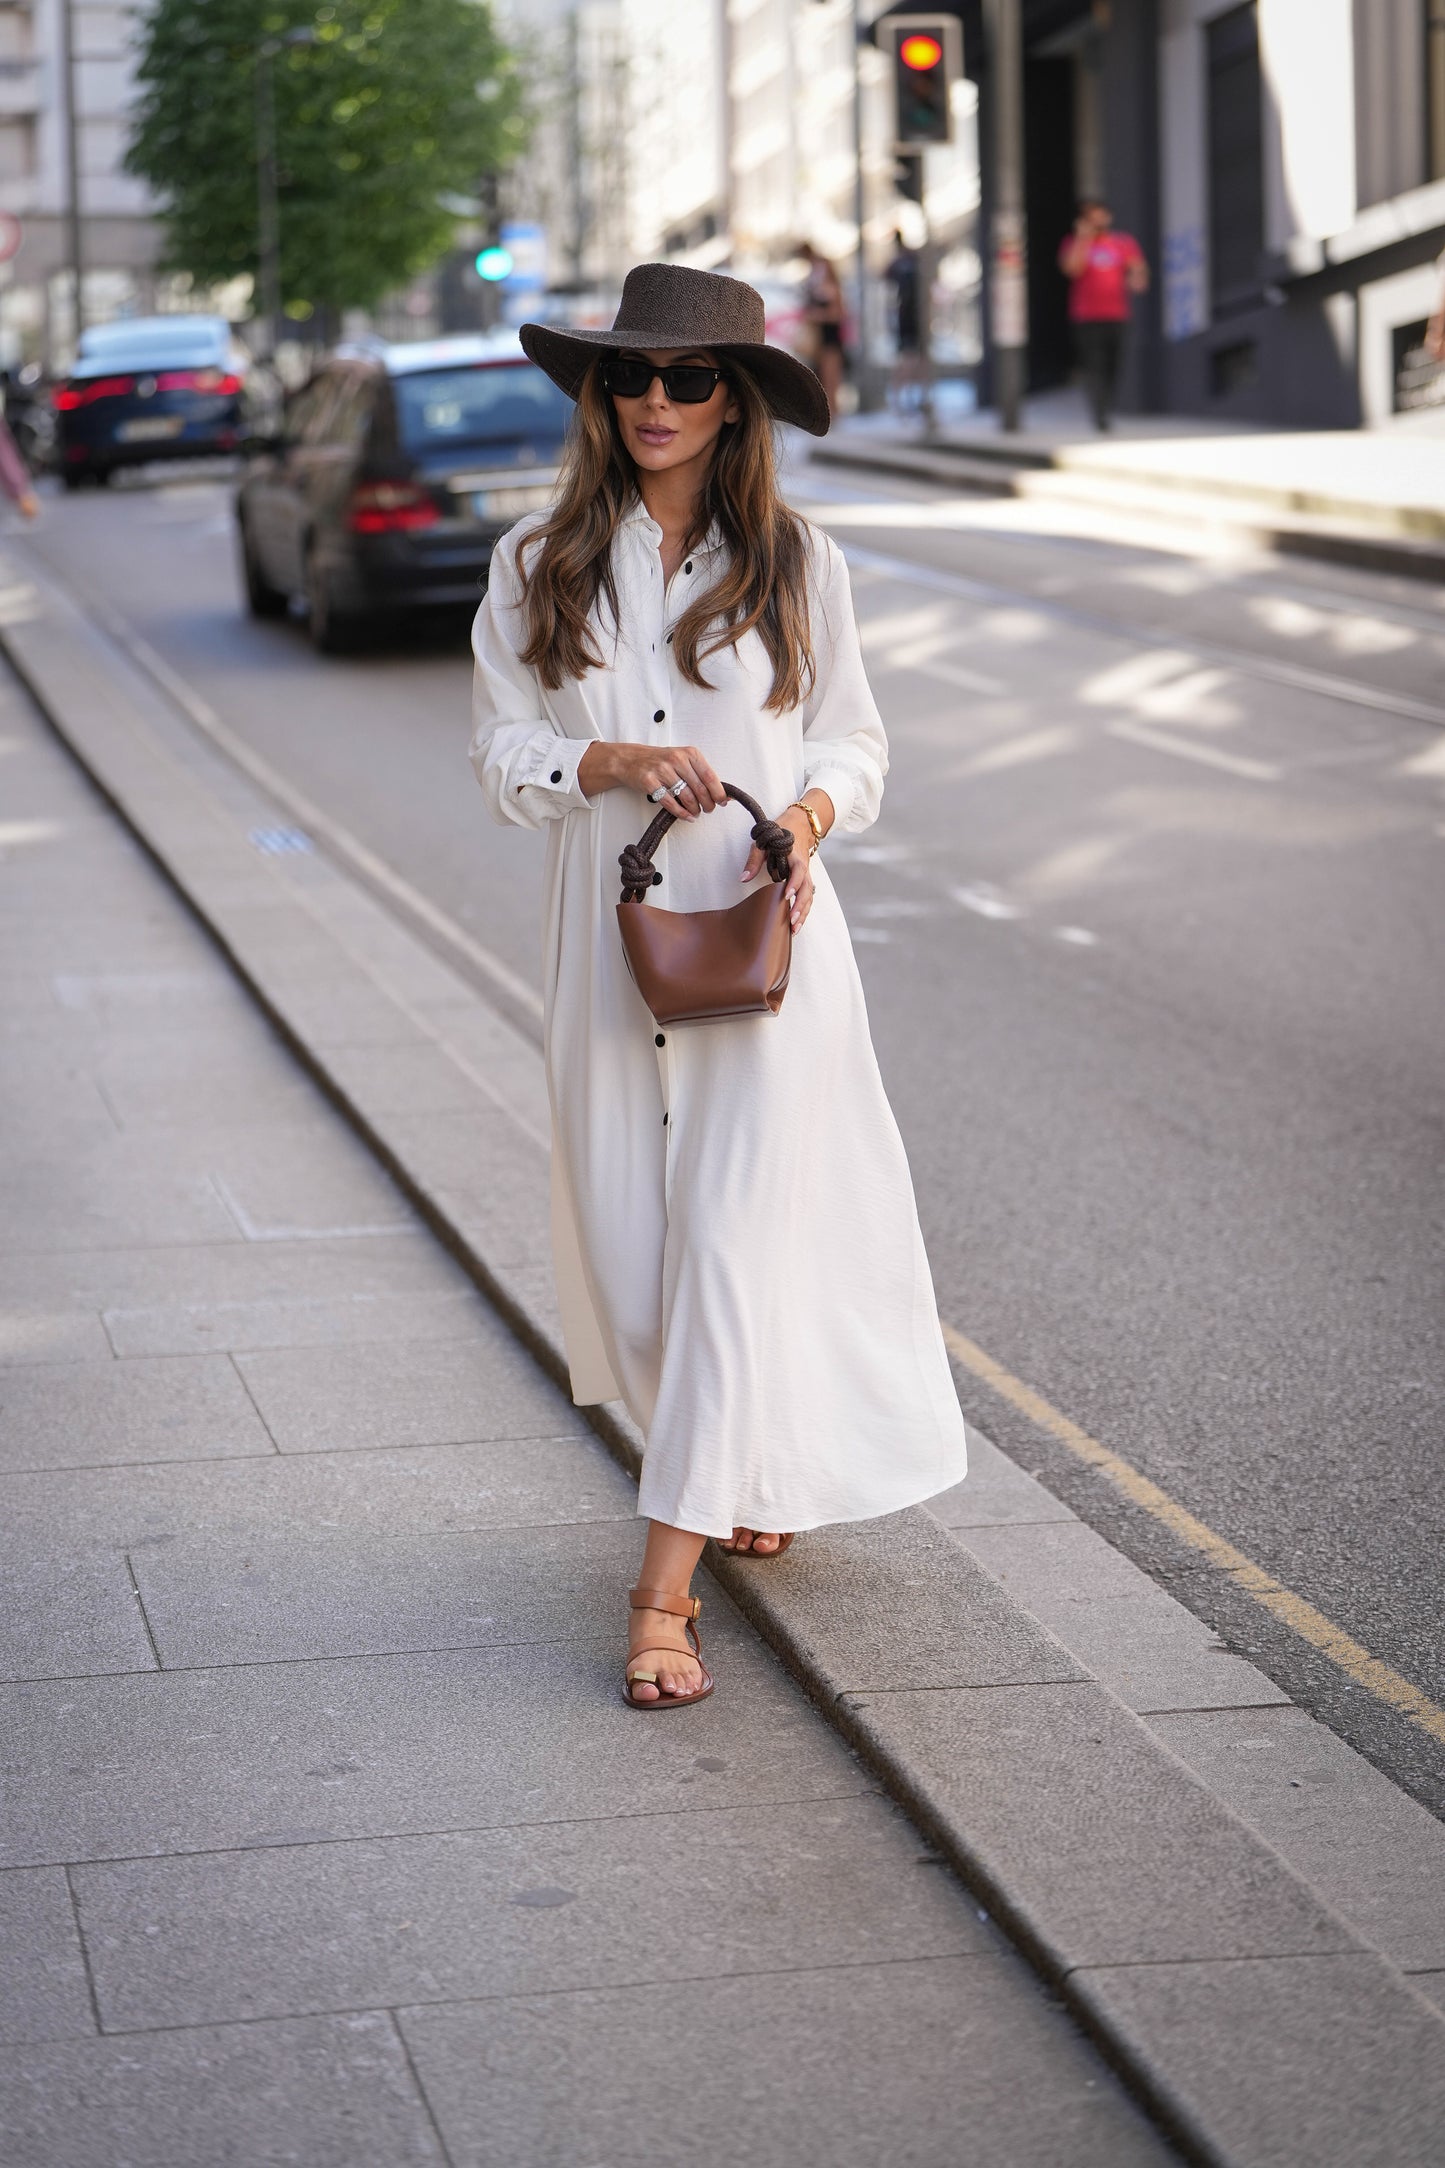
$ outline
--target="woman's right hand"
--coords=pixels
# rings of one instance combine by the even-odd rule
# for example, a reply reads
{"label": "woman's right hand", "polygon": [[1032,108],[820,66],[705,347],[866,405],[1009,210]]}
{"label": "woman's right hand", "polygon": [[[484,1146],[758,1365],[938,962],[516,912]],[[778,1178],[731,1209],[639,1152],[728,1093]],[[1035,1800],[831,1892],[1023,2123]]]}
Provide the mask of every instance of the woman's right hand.
{"label": "woman's right hand", "polygon": [[[645,798],[660,788],[669,793],[670,809],[683,819],[694,819],[727,803],[722,783],[709,762],[695,746],[661,746],[621,742],[598,741],[588,748],[578,767],[578,781],[588,797],[613,788],[633,789]],[[685,787],[680,796],[670,796],[679,780]]]}

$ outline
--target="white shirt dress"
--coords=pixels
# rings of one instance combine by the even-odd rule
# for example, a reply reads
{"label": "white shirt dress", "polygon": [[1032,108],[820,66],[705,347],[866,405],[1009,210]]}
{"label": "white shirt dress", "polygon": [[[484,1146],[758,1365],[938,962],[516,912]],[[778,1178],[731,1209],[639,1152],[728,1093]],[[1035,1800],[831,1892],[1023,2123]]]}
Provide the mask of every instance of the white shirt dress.
{"label": "white shirt dress", "polygon": [[[672,658],[671,627],[716,575],[716,541],[701,546],[664,587],[658,527],[638,501],[614,540],[620,627],[602,610],[593,635],[606,665],[550,693],[524,662],[516,547],[536,519],[524,520],[498,547],[476,623],[473,764],[494,819],[545,831],[544,1044],[552,1113],[554,1262],[574,1397],[579,1405],[621,1397],[647,1439],[638,1511],[679,1528],[725,1538],[738,1526],[780,1532],[883,1515],[953,1486],[965,1473],[965,1432],[944,1348],[903,1145],[879,1076],[850,938],[823,852],[814,857],[815,905],[794,942],[790,983],[779,1015],[659,1029],[629,976],[618,930],[619,852],[640,836],[655,809],[625,788],[587,797],[578,783],[578,764],[594,740],[691,745],[774,816],[811,785],[827,791],[840,833],[864,830],[877,816],[887,764],[886,736],[864,674],[845,564],[829,538],[811,529],[810,611],[817,680],[801,706],[782,715],[766,710],[772,667],[756,633],[703,659],[709,691],[686,682]],[[713,909],[742,900],[750,821],[733,803],[668,832],[648,908]]]}

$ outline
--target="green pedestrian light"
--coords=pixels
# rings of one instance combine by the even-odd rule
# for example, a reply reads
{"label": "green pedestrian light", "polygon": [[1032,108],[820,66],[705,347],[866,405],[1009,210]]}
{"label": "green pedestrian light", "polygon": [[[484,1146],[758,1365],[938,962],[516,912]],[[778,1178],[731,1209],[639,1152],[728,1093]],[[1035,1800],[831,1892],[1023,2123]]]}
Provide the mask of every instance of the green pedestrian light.
{"label": "green pedestrian light", "polygon": [[498,282],[506,279],[513,271],[513,257],[507,249],[499,245],[489,245],[478,252],[475,259],[475,269],[480,277],[489,282]]}

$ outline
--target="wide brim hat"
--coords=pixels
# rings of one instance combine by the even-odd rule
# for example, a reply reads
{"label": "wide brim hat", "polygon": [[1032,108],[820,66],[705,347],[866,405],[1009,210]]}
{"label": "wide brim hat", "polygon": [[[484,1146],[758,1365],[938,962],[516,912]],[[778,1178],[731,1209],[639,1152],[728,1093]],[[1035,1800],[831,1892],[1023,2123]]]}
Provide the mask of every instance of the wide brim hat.
{"label": "wide brim hat", "polygon": [[761,294],[741,280],[684,265],[653,263],[634,267],[626,276],[616,317],[610,329],[585,329],[526,323],[519,328],[523,350],[569,397],[576,398],[587,370],[602,349],[704,349],[717,355],[720,364],[734,354],[757,384],[774,416],[820,437],[828,431],[831,411],[821,381],[810,367],[785,349],[765,341],[766,313]]}

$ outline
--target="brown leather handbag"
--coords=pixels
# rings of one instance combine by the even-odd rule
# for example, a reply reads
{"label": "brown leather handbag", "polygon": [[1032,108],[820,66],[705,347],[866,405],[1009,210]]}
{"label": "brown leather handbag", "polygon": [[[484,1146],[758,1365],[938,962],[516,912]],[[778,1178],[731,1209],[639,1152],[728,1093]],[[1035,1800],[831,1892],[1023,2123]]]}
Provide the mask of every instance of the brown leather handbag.
{"label": "brown leather handbag", "polygon": [[787,987],[791,960],[791,909],[785,890],[794,840],[787,828],[768,820],[757,803],[742,790],[725,782],[724,792],[753,816],[752,840],[763,850],[772,884],[728,909],[682,913],[648,908],[642,901],[648,889],[663,882],[651,855],[678,815],[661,808],[637,844],[628,846],[620,855],[623,883],[617,915],[629,971],[659,1025],[705,1022],[752,1014],[777,1014]]}

